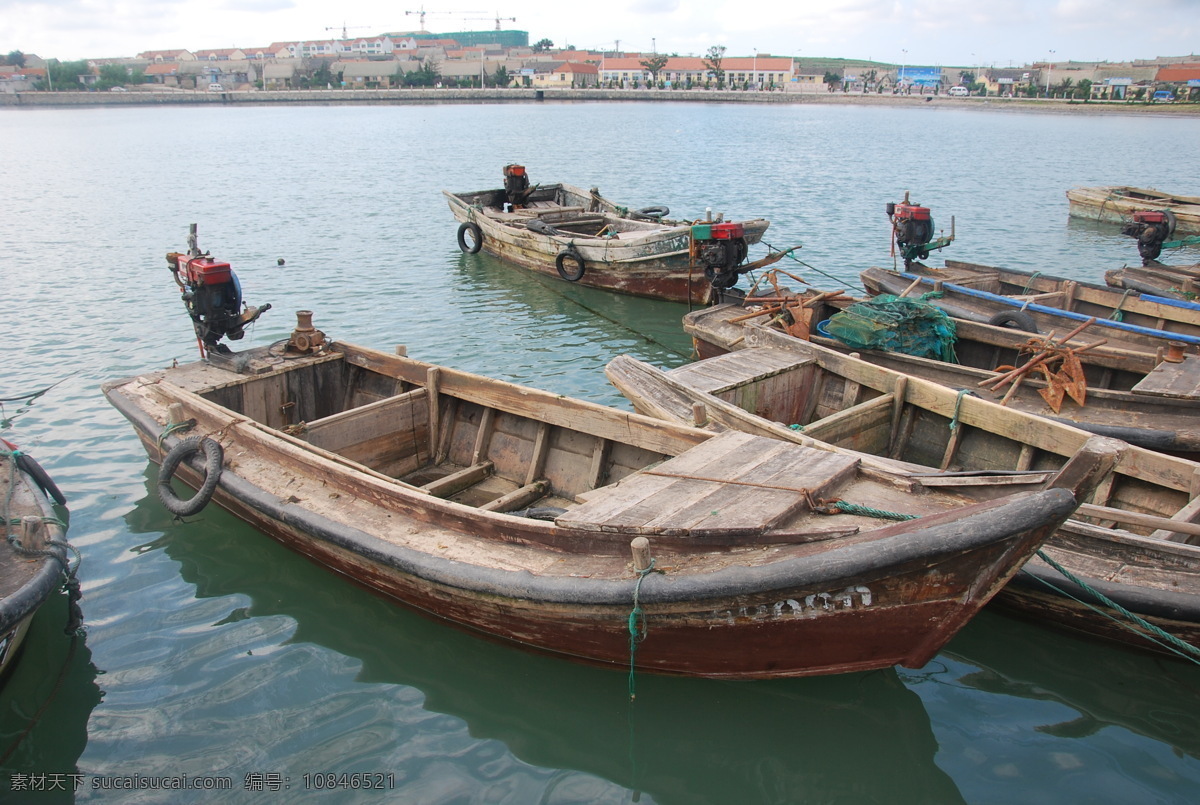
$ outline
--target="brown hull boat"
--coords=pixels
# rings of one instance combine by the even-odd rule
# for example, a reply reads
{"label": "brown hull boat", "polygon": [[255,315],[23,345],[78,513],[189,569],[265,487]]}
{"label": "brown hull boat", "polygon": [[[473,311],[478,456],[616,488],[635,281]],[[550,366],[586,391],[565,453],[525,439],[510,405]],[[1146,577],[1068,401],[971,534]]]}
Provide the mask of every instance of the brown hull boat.
{"label": "brown hull boat", "polygon": [[[637,296],[700,304],[708,300],[711,287],[703,266],[698,265],[692,254],[692,222],[638,216],[593,192],[562,183],[534,187],[519,208],[506,209],[504,189],[459,193],[442,191],[456,220],[460,222],[458,246],[467,253],[482,250],[502,260],[542,274],[586,286]],[[764,218],[741,221],[746,244],[758,243],[770,224]]]}
{"label": "brown hull boat", "polygon": [[[1013,411],[913,376],[903,375],[763,327],[749,325],[741,350],[664,372],[624,356],[609,364],[607,374],[638,410],[675,421],[702,422],[715,431],[734,429],[808,445],[818,441],[862,452],[888,463],[900,462],[916,495],[932,489],[969,488],[976,494],[1000,494],[1017,486],[1045,484],[1046,473],[1058,471],[1092,436],[1076,428]],[[1077,512],[1000,595],[998,601],[1037,620],[1146,648],[1173,651],[1172,638],[1200,644],[1200,464],[1124,444],[1115,465],[1097,483]],[[1145,621],[1132,623],[1112,606],[1114,602]]]}
{"label": "brown hull boat", "polygon": [[908,273],[1037,304],[1100,319],[1114,319],[1131,325],[1200,337],[1200,305],[1154,296],[1153,292],[1136,292],[1132,289],[1117,290],[1109,285],[1099,285],[1036,272],[1031,273],[947,259],[943,268],[929,267],[917,262],[906,267]]}
{"label": "brown hull boat", "polygon": [[[931,380],[956,390],[968,389],[978,397],[1154,450],[1172,452],[1190,458],[1200,458],[1200,356],[1157,362],[1156,356],[1110,348],[1090,328],[1066,343],[1060,337],[1048,348],[1044,336],[955,318],[955,363],[878,349],[851,348],[835,338],[823,336],[817,327],[855,301],[789,300],[787,325],[778,323],[779,303],[756,308],[759,314],[730,304],[693,311],[684,317],[684,329],[692,336],[699,357],[712,357],[739,348],[744,343],[743,321],[776,320],[778,325],[795,330],[794,320],[803,312],[810,324],[795,332],[807,333],[808,340],[845,354],[854,353],[870,364]],[[1002,385],[993,384],[1008,368],[1023,367],[1044,354],[1062,357],[1069,347],[1078,361],[1078,376],[1068,381],[1059,375],[1060,364],[1048,363],[1044,372],[1036,366],[1019,378]],[[1084,387],[1065,392],[1072,381]]]}
{"label": "brown hull boat", "polygon": [[1177,218],[1176,231],[1180,234],[1200,234],[1200,197],[1174,195],[1153,189],[1124,186],[1076,187],[1065,192],[1069,202],[1069,216],[1115,224],[1125,223],[1135,212],[1169,210]]}
{"label": "brown hull boat", "polygon": [[[928,300],[952,317],[981,323],[1000,324],[1035,333],[1067,333],[1090,318],[1085,315],[1033,302],[1026,302],[906,272],[900,273],[880,268],[871,268],[861,273],[860,278],[869,295],[886,294],[916,296],[935,290],[941,294]],[[1133,325],[1108,319],[1096,319],[1091,333],[1098,338],[1104,338],[1110,347],[1154,356],[1166,354],[1174,341],[1181,352],[1194,355],[1200,353],[1200,336]]]}
{"label": "brown hull boat", "polygon": [[[266,347],[105,384],[106,397],[133,425],[152,460],[164,463],[159,492],[173,512],[193,504],[174,495],[171,475],[316,563],[424,613],[480,635],[577,661],[645,672],[743,679],[815,675],[924,663],[1004,584],[1076,506],[1069,488],[1033,488],[1003,499],[982,501],[958,492],[903,495],[888,468],[868,466],[856,455],[731,432],[719,435],[339,342],[313,355],[290,355]],[[831,495],[890,504],[921,519],[893,522],[857,514],[821,514],[813,499]]]}

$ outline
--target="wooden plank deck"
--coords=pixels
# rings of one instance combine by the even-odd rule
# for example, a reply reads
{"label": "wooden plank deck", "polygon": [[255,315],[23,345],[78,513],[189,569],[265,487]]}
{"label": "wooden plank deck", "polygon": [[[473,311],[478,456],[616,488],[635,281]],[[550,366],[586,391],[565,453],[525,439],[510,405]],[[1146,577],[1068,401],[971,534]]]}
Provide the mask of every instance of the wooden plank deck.
{"label": "wooden plank deck", "polygon": [[809,497],[825,497],[855,475],[859,461],[852,457],[729,430],[664,463],[629,476],[602,494],[589,495],[589,501],[556,519],[561,527],[662,535],[702,537],[762,533],[808,505]]}
{"label": "wooden plank deck", "polygon": [[1176,363],[1165,361],[1161,363],[1133,387],[1133,392],[1150,395],[1200,400],[1200,356],[1186,356],[1182,362]]}
{"label": "wooden plank deck", "polygon": [[718,395],[723,392],[750,382],[767,378],[813,363],[812,359],[777,349],[758,347],[740,350],[670,370],[667,374],[687,386]]}

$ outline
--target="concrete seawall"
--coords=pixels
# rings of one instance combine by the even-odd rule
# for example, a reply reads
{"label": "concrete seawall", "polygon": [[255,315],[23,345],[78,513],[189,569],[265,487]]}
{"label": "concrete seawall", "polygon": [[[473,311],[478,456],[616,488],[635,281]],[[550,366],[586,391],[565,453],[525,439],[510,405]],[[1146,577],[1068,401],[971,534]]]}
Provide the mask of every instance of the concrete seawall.
{"label": "concrete seawall", "polygon": [[1084,102],[1071,101],[935,96],[814,92],[766,92],[687,90],[523,89],[354,89],[215,92],[196,91],[62,92],[25,92],[0,94],[0,108],[56,108],[85,106],[244,105],[298,104],[302,105],[359,104],[506,103],[613,101],[620,102],[675,102],[781,104],[809,103],[872,106],[952,106],[958,108],[1069,113],[1150,113],[1168,116],[1200,116],[1200,104],[1156,104],[1125,102]]}

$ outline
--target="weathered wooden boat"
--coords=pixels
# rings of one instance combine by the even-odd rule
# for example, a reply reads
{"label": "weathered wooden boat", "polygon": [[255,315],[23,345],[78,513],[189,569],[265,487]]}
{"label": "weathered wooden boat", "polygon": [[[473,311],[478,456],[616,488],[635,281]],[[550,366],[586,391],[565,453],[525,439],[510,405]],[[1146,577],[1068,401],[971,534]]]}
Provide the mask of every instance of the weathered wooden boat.
{"label": "weathered wooden boat", "polygon": [[523,171],[515,177],[511,170],[521,166],[507,166],[505,188],[462,193],[443,191],[454,217],[459,221],[458,246],[466,253],[483,251],[509,263],[579,284],[632,295],[699,304],[707,301],[714,278],[719,284],[736,282],[736,268],[747,256],[748,246],[759,242],[770,223],[762,218],[735,222],[668,220],[669,208],[660,206],[631,210],[602,197],[596,188],[586,191],[568,184],[529,185]]}
{"label": "weathered wooden boat", "polygon": [[1131,290],[1144,294],[1151,294],[1195,303],[1200,297],[1200,264],[1190,265],[1166,265],[1157,263],[1150,266],[1127,266],[1105,272],[1105,281],[1111,287]]}
{"label": "weathered wooden boat", "polygon": [[1122,186],[1071,188],[1065,192],[1069,202],[1069,216],[1112,223],[1126,223],[1137,211],[1169,211],[1175,219],[1175,231],[1181,234],[1200,234],[1200,197],[1173,195],[1153,189]]}
{"label": "weathered wooden boat", "polygon": [[[1004,296],[906,272],[895,272],[880,268],[870,268],[859,275],[869,295],[885,294],[919,296],[930,291],[937,291],[941,296],[929,298],[930,302],[954,318],[1012,327],[1034,333],[1066,333],[1088,320],[1089,316],[1028,301],[1022,301]],[[1109,319],[1096,319],[1094,331],[1102,336],[1110,347],[1153,355],[1166,354],[1172,342],[1176,342],[1181,353],[1200,354],[1200,336],[1139,326]]]}
{"label": "weathered wooden boat", "polygon": [[[1147,448],[1200,459],[1200,421],[1196,415],[1200,397],[1200,356],[1187,355],[1177,363],[1141,353],[1110,349],[1088,331],[1069,339],[1044,337],[1006,328],[955,319],[954,362],[896,351],[850,346],[829,334],[829,319],[852,305],[856,300],[800,298],[789,303],[785,300],[746,308],[730,304],[694,310],[682,319],[700,357],[711,357],[740,348],[744,341],[743,321],[771,319],[772,325],[844,354],[853,353],[869,363],[929,380],[956,390],[967,389],[978,397]],[[815,325],[796,327],[800,309]],[[779,320],[785,314],[789,323]]]}
{"label": "weathered wooden boat", "polygon": [[1085,317],[1119,321],[1140,327],[1200,336],[1200,304],[1127,288],[1123,291],[1116,290],[1110,285],[1095,284],[1037,272],[1031,273],[947,259],[943,268],[916,263],[909,266],[908,273],[964,287],[1012,298],[1021,303],[1030,302],[1075,313]]}
{"label": "weathered wooden boat", "polygon": [[33,618],[39,609],[62,585],[69,575],[66,535],[66,528],[53,509],[50,498],[62,506],[66,500],[49,476],[34,459],[6,440],[0,439],[0,518],[3,522],[6,538],[0,544],[0,679],[15,660]]}
{"label": "weathered wooden boat", "polygon": [[[979,504],[956,494],[906,495],[889,474],[843,452],[734,433],[717,435],[341,342],[304,354],[265,347],[107,383],[103,393],[134,426],[152,460],[162,463],[159,490],[170,510],[185,516],[212,500],[318,563],[429,615],[483,635],[580,661],[657,673],[733,678],[800,676],[925,663],[991,596],[1075,508],[1072,490],[1052,487]],[[858,514],[822,514],[816,499],[830,496],[889,505],[922,518],[894,524]],[[199,493],[186,501],[170,487],[175,474]],[[307,347],[323,342],[302,326]]]}
{"label": "weathered wooden boat", "polygon": [[[744,349],[663,372],[626,356],[615,359],[605,371],[639,411],[676,421],[699,422],[716,431],[734,429],[811,446],[822,442],[874,455],[878,461],[902,467],[912,495],[964,486],[979,496],[1042,484],[1090,440],[1115,442],[1057,422],[1030,416],[913,376],[900,374],[757,325],[747,326]],[[1145,648],[1179,650],[1173,640],[1200,646],[1200,464],[1125,444],[1117,460],[1086,496],[1080,507],[998,597],[1005,605],[1039,620]],[[1130,623],[1115,606],[1133,612],[1141,621]]]}

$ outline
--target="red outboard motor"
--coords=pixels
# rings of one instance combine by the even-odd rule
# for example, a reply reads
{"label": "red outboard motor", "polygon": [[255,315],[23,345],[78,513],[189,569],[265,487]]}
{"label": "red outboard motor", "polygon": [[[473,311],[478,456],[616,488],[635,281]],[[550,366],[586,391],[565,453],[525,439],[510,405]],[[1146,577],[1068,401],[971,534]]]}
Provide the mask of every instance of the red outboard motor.
{"label": "red outboard motor", "polygon": [[744,228],[741,223],[729,222],[695,225],[691,228],[693,257],[703,265],[705,276],[716,289],[723,290],[733,287],[737,283],[738,273],[737,268],[748,255],[748,244],[745,237]]}
{"label": "red outboard motor", "polygon": [[524,203],[531,191],[525,167],[521,165],[511,164],[503,168],[504,180],[505,202],[513,206],[518,206]]}
{"label": "red outboard motor", "polygon": [[889,202],[886,206],[886,211],[892,222],[896,243],[906,264],[914,260],[925,259],[929,256],[930,249],[925,248],[933,239],[934,225],[930,209],[910,203],[906,194],[904,202],[898,204]]}
{"label": "red outboard motor", "polygon": [[268,304],[261,307],[243,307],[240,283],[228,263],[213,260],[209,253],[200,253],[197,244],[197,227],[192,223],[188,239],[189,251],[185,254],[171,252],[166,255],[168,265],[182,292],[182,299],[193,322],[202,352],[231,353],[230,348],[218,342],[223,336],[237,341],[244,336],[244,328],[272,307]]}
{"label": "red outboard motor", "polygon": [[1132,216],[1132,221],[1123,226],[1122,233],[1137,239],[1139,255],[1143,258],[1143,265],[1153,265],[1161,253],[1163,244],[1174,234],[1176,220],[1174,214],[1169,211],[1147,211],[1135,211]]}

